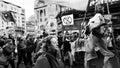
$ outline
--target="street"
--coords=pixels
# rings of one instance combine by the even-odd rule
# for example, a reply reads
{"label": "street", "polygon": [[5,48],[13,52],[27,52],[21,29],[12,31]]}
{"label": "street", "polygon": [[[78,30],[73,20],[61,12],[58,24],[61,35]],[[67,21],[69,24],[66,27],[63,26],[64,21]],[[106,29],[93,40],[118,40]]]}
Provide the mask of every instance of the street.
{"label": "street", "polygon": [[[6,65],[5,68],[14,68],[18,68],[17,65],[20,68],[34,68],[34,66],[37,68],[120,68],[120,14],[120,4],[120,0],[29,0],[29,2],[26,0],[0,0],[0,63]],[[0,68],[4,68],[4,66],[0,64]],[[8,67],[7,66],[6,64],[9,64]],[[14,60],[15,58],[15,62],[14,64]],[[12,67],[10,65],[11,63]]]}
{"label": "street", "polygon": [[[91,68],[102,68],[102,64],[103,65],[101,60],[104,58],[98,58],[100,59],[96,59],[92,61]],[[79,62],[75,63],[72,67],[73,68],[84,68],[84,64],[82,62],[82,64]],[[110,59],[111,60],[113,65],[115,65],[112,67],[117,68],[118,68],[117,65],[118,67],[117,63],[116,59],[117,60],[114,56],[114,58]],[[24,65],[24,63],[21,63],[19,68],[25,68]],[[0,68],[3,68],[1,65]],[[11,68],[10,65],[9,68]],[[67,68],[69,67],[64,67]],[[120,67],[120,64],[119,65]]]}
{"label": "street", "polygon": [[[76,62],[74,62],[74,66],[73,64],[72,68],[84,68],[84,58],[81,54],[83,53],[78,53],[78,55],[76,55]],[[90,64],[91,67],[89,68],[103,68],[102,65],[103,65],[103,61],[102,61],[104,57],[103,56],[99,56],[101,57],[95,59],[91,61],[91,66]],[[115,68],[119,68],[120,66],[120,64],[116,64],[118,63],[118,58],[114,57],[110,59],[110,63],[111,61],[113,66],[111,67]],[[19,68],[25,68],[24,65],[23,61],[22,63],[21,63]],[[67,65],[65,68],[69,68]],[[11,68],[10,65],[9,68]],[[1,66],[0,68],[2,68]],[[16,62],[17,62],[17,61],[16,60]]]}

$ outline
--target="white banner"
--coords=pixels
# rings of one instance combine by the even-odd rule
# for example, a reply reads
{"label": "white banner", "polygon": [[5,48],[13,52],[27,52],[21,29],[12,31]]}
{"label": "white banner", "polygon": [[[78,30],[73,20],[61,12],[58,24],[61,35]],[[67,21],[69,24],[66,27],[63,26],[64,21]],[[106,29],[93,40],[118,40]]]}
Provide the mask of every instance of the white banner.
{"label": "white banner", "polygon": [[71,15],[62,16],[62,24],[65,25],[74,25],[73,14]]}
{"label": "white banner", "polygon": [[57,27],[57,20],[55,19],[49,19],[47,26],[47,28],[51,30],[51,29],[55,29],[56,31]]}
{"label": "white banner", "polygon": [[111,20],[112,16],[113,15],[111,15],[107,14],[109,15],[104,15],[104,18],[110,20]]}
{"label": "white banner", "polygon": [[45,3],[52,4],[57,4],[65,6],[78,10],[82,11],[86,11],[89,1],[90,0],[43,0],[47,2]]}

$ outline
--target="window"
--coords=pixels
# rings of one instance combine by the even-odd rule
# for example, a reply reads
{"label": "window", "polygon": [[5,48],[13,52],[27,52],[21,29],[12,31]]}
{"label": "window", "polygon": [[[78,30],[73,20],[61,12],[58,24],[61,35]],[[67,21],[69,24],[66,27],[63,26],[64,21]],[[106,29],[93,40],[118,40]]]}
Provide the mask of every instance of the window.
{"label": "window", "polygon": [[18,12],[18,9],[15,9],[16,12]]}
{"label": "window", "polygon": [[22,21],[22,23],[25,23],[25,21]]}
{"label": "window", "polygon": [[14,25],[12,22],[11,25]]}
{"label": "window", "polygon": [[46,17],[46,12],[44,8],[44,14]]}
{"label": "window", "polygon": [[4,22],[2,20],[2,25],[4,25]]}
{"label": "window", "polygon": [[7,5],[5,5],[6,10],[7,9]]}
{"label": "window", "polygon": [[40,10],[40,16],[44,15],[43,14],[43,10]]}
{"label": "window", "polygon": [[13,10],[13,7],[11,7],[11,10]]}
{"label": "window", "polygon": [[20,17],[17,18],[20,19]]}
{"label": "window", "polygon": [[26,10],[22,9],[22,13],[25,13],[25,11]]}
{"label": "window", "polygon": [[23,23],[22,26],[25,26]]}
{"label": "window", "polygon": [[56,5],[56,12],[58,9],[58,5]]}
{"label": "window", "polygon": [[2,27],[4,27],[3,24]]}
{"label": "window", "polygon": [[2,27],[4,27],[4,22],[2,20]]}
{"label": "window", "polygon": [[22,17],[22,21],[23,20],[26,18]]}
{"label": "window", "polygon": [[20,20],[17,21],[20,22]]}
{"label": "window", "polygon": [[42,22],[42,18],[40,18],[40,22]]}
{"label": "window", "polygon": [[3,7],[3,4],[1,4],[1,7]]}
{"label": "window", "polygon": [[37,11],[37,19],[39,19],[39,11]]}
{"label": "window", "polygon": [[45,21],[47,21],[47,18],[45,18]]}
{"label": "window", "polygon": [[18,9],[14,8],[15,11]]}

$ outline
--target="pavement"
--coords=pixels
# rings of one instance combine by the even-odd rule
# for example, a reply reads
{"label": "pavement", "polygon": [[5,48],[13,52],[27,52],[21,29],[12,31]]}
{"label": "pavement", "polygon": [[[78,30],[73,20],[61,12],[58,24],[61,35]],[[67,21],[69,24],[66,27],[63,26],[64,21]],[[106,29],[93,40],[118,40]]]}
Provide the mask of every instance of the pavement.
{"label": "pavement", "polygon": [[[74,68],[84,68],[84,54],[82,53],[83,54],[79,53],[76,55],[76,62],[73,63],[75,64],[71,67]],[[89,68],[102,68],[103,62],[104,61],[102,61],[104,57],[99,57],[99,58],[92,60],[91,65],[91,67]],[[111,63],[113,64],[113,68],[120,68],[120,63],[118,63],[119,61],[117,57],[114,57],[110,59]],[[19,68],[25,68],[24,63],[21,63]],[[3,66],[0,66],[0,68],[3,68]],[[71,68],[69,67],[64,67],[67,68]],[[9,68],[11,68],[10,65]],[[16,60],[15,62],[17,62]]]}
{"label": "pavement", "polygon": [[[24,63],[21,63],[19,67],[20,68],[25,68]],[[0,67],[0,68],[4,68],[1,64]],[[10,64],[8,68],[11,68]],[[15,64],[16,64],[16,63],[15,62]]]}

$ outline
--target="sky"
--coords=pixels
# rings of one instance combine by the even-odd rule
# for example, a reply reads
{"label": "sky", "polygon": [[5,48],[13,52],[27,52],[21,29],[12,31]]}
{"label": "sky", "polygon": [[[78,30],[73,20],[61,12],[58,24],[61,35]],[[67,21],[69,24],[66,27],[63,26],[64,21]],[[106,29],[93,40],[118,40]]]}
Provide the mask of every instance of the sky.
{"label": "sky", "polygon": [[34,15],[34,1],[36,0],[2,0],[5,1],[12,3],[21,7],[26,10],[25,11],[26,20],[28,20],[28,18],[32,15]]}

